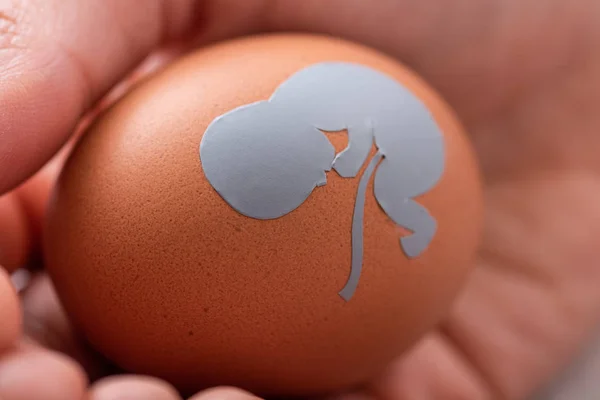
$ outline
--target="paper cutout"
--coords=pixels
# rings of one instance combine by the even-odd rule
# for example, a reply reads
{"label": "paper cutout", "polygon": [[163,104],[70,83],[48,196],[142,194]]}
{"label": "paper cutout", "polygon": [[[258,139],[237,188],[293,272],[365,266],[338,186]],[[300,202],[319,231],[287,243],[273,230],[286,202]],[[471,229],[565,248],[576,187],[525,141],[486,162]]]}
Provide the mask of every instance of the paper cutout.
{"label": "paper cutout", "polygon": [[[364,204],[368,182],[374,173],[374,194],[382,210],[397,224],[411,231],[411,235],[400,238],[400,245],[409,258],[417,257],[428,247],[437,229],[437,223],[428,210],[413,200],[436,185],[443,173],[445,161],[443,135],[426,106],[413,94],[393,79],[375,70],[353,63],[326,62],[310,66],[294,74],[279,86],[270,99],[239,107],[218,117],[208,126],[200,145],[200,157],[205,176],[213,187],[230,206],[245,216],[264,220],[282,217],[299,207],[310,195],[315,188],[326,184],[326,173],[333,168],[342,177],[355,178],[366,161],[374,143],[378,150],[360,179],[352,225],[352,261],[349,279],[339,294],[346,302],[352,298],[358,285],[362,268]],[[338,155],[322,131],[336,131],[347,130],[349,137],[348,146]]]}

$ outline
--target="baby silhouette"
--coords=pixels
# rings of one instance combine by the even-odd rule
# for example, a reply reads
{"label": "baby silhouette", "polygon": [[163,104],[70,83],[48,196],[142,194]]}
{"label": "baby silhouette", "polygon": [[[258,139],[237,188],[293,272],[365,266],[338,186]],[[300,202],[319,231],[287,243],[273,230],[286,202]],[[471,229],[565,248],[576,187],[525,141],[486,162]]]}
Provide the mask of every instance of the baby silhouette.
{"label": "baby silhouette", "polygon": [[[359,182],[352,224],[352,261],[350,277],[339,295],[347,301],[355,294],[362,268],[364,204],[368,182],[375,172],[374,193],[379,205],[392,220],[413,233],[400,239],[400,243],[407,257],[417,257],[428,247],[438,227],[428,210],[412,199],[431,189],[440,180],[445,164],[443,135],[426,106],[413,94],[393,79],[372,69],[353,63],[327,62],[310,66],[294,74],[279,86],[270,99],[237,108],[215,119],[206,130],[200,146],[200,157],[206,177],[218,193],[234,208],[246,216],[262,219],[279,218],[300,206],[315,188],[326,183],[326,172],[333,168],[341,177],[352,178],[357,176],[375,143],[377,152],[368,164]],[[323,131],[348,131],[348,146],[337,155]]]}
{"label": "baby silhouette", "polygon": [[326,171],[330,171],[335,152],[334,148],[322,132],[308,124],[294,123],[285,116],[274,113],[272,105],[265,101],[241,107],[227,113],[214,121],[208,128],[202,139],[200,151],[202,166],[207,179],[219,194],[235,209],[246,216],[258,219],[274,219],[284,216],[301,205],[311,193],[313,189],[326,183]]}

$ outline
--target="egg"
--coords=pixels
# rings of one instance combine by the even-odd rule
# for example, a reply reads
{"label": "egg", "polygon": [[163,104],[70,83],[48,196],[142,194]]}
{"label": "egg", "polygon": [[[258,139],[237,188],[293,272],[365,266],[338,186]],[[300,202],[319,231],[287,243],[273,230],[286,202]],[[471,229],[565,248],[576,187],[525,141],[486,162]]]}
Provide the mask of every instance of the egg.
{"label": "egg", "polygon": [[186,393],[217,385],[234,385],[264,396],[309,396],[333,393],[363,384],[379,374],[395,358],[403,354],[446,316],[473,266],[481,234],[482,214],[481,181],[476,157],[459,119],[440,95],[420,77],[392,57],[362,45],[330,37],[298,34],[272,34],[240,38],[208,46],[186,55],[139,84],[97,119],[76,145],[59,177],[49,206],[44,238],[45,262],[60,299],[74,324],[94,347],[124,370],[164,378]]}

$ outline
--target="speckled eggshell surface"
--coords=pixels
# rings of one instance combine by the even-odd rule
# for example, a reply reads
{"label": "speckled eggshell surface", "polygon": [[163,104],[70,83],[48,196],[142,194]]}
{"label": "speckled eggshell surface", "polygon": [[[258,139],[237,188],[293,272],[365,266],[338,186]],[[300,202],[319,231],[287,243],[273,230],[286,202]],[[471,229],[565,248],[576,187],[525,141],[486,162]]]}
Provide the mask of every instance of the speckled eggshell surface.
{"label": "speckled eggshell surface", "polygon": [[[64,168],[51,203],[45,235],[45,261],[60,298],[73,321],[97,349],[126,370],[163,377],[187,392],[221,384],[240,386],[263,395],[309,395],[335,391],[367,381],[444,317],[472,266],[481,231],[482,201],[478,167],[468,139],[453,112],[424,81],[393,59],[365,47],[331,38],[301,35],[272,35],[244,38],[199,50],[171,65],[136,88],[101,117],[82,138]],[[252,219],[234,210],[207,181],[199,155],[199,143],[212,120],[233,108],[269,98],[280,83],[304,67],[328,61],[358,63],[389,75],[425,102],[444,135],[445,157],[443,175],[433,188],[415,199],[437,220],[437,230],[429,247],[419,257],[407,258],[399,244],[399,238],[408,234],[384,213],[373,195],[373,180],[369,182],[364,211],[364,264],[355,295],[347,302],[338,295],[350,274],[352,220],[359,179],[342,178],[333,170],[327,173],[327,184],[316,188],[298,208],[281,218],[266,220]],[[348,143],[344,132],[326,134],[338,152]]]}

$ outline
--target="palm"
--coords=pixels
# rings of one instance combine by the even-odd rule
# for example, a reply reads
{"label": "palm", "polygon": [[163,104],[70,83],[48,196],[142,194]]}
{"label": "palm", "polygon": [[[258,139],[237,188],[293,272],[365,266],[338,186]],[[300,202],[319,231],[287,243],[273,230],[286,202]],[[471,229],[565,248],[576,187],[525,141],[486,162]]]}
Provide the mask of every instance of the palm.
{"label": "palm", "polygon": [[[442,92],[463,118],[477,148],[485,177],[486,227],[477,268],[449,319],[409,356],[392,367],[392,379],[383,378],[384,391],[400,399],[423,387],[423,378],[435,394],[432,398],[453,398],[450,394],[464,394],[460,398],[482,398],[485,393],[504,398],[522,398],[562,365],[593,326],[600,310],[600,294],[596,288],[600,274],[595,243],[600,231],[600,163],[597,155],[599,122],[594,105],[600,104],[600,58],[592,59],[592,49],[600,45],[600,28],[595,20],[600,9],[597,2],[583,0],[570,2],[473,1],[461,1],[465,13],[456,11],[457,3],[439,2],[439,10],[417,5],[410,11],[453,16],[418,32],[427,42],[400,47],[397,52]],[[418,33],[400,32],[407,37]]]}
{"label": "palm", "polygon": [[[384,0],[369,2],[358,0],[292,0],[232,2],[213,0],[204,12],[208,20],[203,39],[216,39],[250,30],[306,30],[343,36],[384,50],[415,69],[445,96],[464,121],[479,153],[486,183],[486,228],[478,266],[448,319],[373,385],[383,398],[396,400],[436,398],[523,398],[564,364],[594,324],[600,311],[600,293],[595,280],[600,279],[600,265],[596,265],[595,242],[600,233],[600,159],[594,149],[600,146],[598,107],[600,96],[600,2],[593,0],[558,1],[488,0],[430,1]],[[48,48],[47,40],[60,41],[61,56],[52,66],[62,85],[41,85],[36,101],[43,96],[92,101],[156,44],[158,27],[175,35],[185,30],[184,15],[190,15],[196,1],[161,1],[169,17],[158,23],[159,11],[154,19],[140,15],[135,1],[105,2],[95,8],[93,2],[55,2],[62,15],[51,7],[29,13],[44,21],[68,23],[81,34],[54,38],[42,33],[35,48]],[[13,176],[0,173],[0,190],[5,190],[40,165],[76,120],[79,104],[65,101],[31,119],[28,93],[21,89],[41,78],[38,71],[23,62],[24,76],[33,78],[12,91],[10,81],[0,94],[17,116],[0,115],[1,124],[9,129],[0,137],[14,153],[0,153],[0,171],[16,171]],[[48,328],[62,339],[49,344],[62,350],[84,354],[70,339],[64,319],[48,301],[47,281],[32,286],[23,298],[29,330],[42,336]],[[100,56],[113,59],[114,63],[94,63],[96,54],[88,49],[100,49]],[[104,21],[110,40],[94,42]],[[0,19],[20,21],[20,13],[0,12]],[[47,66],[47,53],[41,54],[29,64]],[[115,16],[129,15],[118,20],[132,29],[115,28]],[[10,140],[19,135],[33,140],[13,144]],[[97,360],[84,365],[100,373]],[[96,13],[111,3],[114,13]],[[11,170],[5,162],[22,158]],[[249,15],[259,17],[256,24],[248,23]],[[68,6],[79,13],[70,20]],[[5,52],[10,65],[14,53]],[[122,49],[140,49],[130,54]]]}

